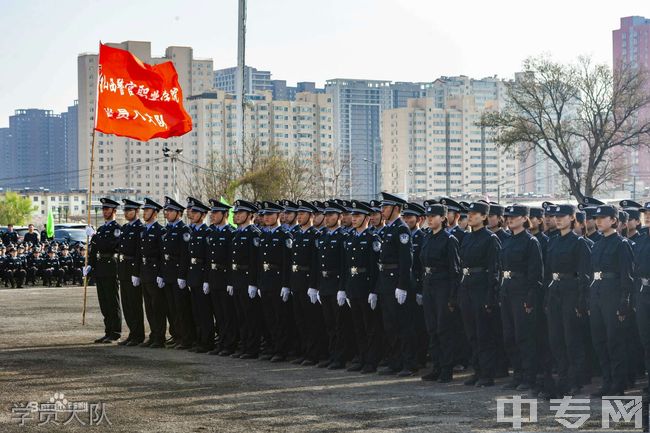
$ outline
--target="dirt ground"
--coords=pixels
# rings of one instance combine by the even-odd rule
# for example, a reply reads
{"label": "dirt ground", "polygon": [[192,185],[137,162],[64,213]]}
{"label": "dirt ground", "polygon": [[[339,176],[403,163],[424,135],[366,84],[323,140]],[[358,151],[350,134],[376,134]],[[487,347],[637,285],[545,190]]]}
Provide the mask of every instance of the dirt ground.
{"label": "dirt ground", "polygon": [[[190,432],[429,432],[514,431],[511,424],[497,422],[496,399],[513,396],[500,388],[503,378],[493,388],[481,389],[462,386],[463,374],[448,386],[422,382],[419,377],[403,379],[296,366],[288,363],[272,364],[266,361],[234,359],[167,349],[155,349],[92,344],[92,340],[104,333],[94,287],[89,288],[87,326],[81,326],[82,287],[69,288],[38,288],[0,290],[0,432],[45,431]],[[40,413],[36,413],[21,426],[16,405],[31,401],[46,403],[56,393],[63,393],[69,402],[105,403],[105,418],[96,426],[83,425],[73,418],[67,425],[48,423],[38,427]],[[539,422],[532,424],[524,423],[522,431],[568,431],[551,416],[548,403],[539,400]],[[581,431],[601,431],[601,401],[591,399],[591,415]],[[633,431],[630,424],[612,424],[620,431]],[[79,416],[87,425],[89,416]],[[637,389],[628,394],[640,395]]]}

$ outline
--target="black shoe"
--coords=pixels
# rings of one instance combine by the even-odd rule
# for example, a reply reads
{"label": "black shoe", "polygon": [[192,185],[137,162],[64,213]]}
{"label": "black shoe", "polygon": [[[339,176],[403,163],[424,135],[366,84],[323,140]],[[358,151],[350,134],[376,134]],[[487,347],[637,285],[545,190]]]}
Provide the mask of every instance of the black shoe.
{"label": "black shoe", "polygon": [[188,350],[194,347],[188,344],[184,344],[180,343],[181,344],[177,344],[175,347],[176,350]]}
{"label": "black shoe", "polygon": [[464,385],[467,386],[475,386],[478,381],[478,376],[476,375],[472,375],[463,382]]}
{"label": "black shoe", "polygon": [[243,360],[252,359],[257,359],[258,357],[258,355],[245,353],[239,356],[239,359],[245,359]]}
{"label": "black shoe", "polygon": [[159,341],[156,341],[152,343],[147,347],[154,349],[157,348],[165,348],[165,344]]}
{"label": "black shoe", "polygon": [[386,376],[395,375],[400,371],[390,367],[386,367],[379,371],[378,370],[378,375]]}
{"label": "black shoe", "polygon": [[110,335],[106,336],[105,340],[108,340],[103,342],[107,343],[111,343],[120,339],[120,334],[112,334],[114,335]]}
{"label": "black shoe", "polygon": [[322,360],[324,361],[320,361],[317,365],[318,368],[325,368],[329,367],[329,366],[332,362],[329,360]]}
{"label": "black shoe", "polygon": [[453,378],[453,374],[452,370],[445,371],[443,370],[440,375],[440,376],[437,381],[439,383],[447,383],[452,382]]}
{"label": "black shoe", "polygon": [[526,383],[520,383],[516,388],[517,391],[528,391],[532,388]]}
{"label": "black shoe", "polygon": [[362,374],[367,374],[374,373],[378,370],[377,369],[374,365],[366,364],[361,371]]}
{"label": "black shoe", "polygon": [[273,357],[273,355],[271,354],[263,354],[259,356],[259,359],[265,361],[271,360]]}
{"label": "black shoe", "polygon": [[244,353],[245,352],[240,351],[236,351],[230,355],[231,357],[239,359]]}
{"label": "black shoe", "polygon": [[217,354],[220,356],[225,357],[230,356],[234,353],[233,352],[227,349],[223,349]]}
{"label": "black shoe", "polygon": [[303,363],[305,359],[304,357],[299,357],[291,361],[291,364],[299,365]]}
{"label": "black shoe", "polygon": [[127,347],[131,347],[138,346],[142,343],[142,340],[130,340],[126,345]]}
{"label": "black shoe", "polygon": [[286,360],[286,359],[283,355],[275,354],[270,360],[270,362],[275,363],[282,362]]}
{"label": "black shoe", "polygon": [[330,370],[337,370],[345,368],[345,364],[343,362],[337,361],[333,361],[327,368]]}
{"label": "black shoe", "polygon": [[509,373],[507,367],[503,368],[497,369],[495,376],[495,378],[504,378],[509,377]]}
{"label": "black shoe", "polygon": [[501,387],[501,389],[506,390],[515,390],[520,384],[520,382],[518,381],[513,380],[505,384]]}
{"label": "black shoe", "polygon": [[216,348],[207,352],[208,355],[220,355],[218,354],[222,351],[220,349]]}
{"label": "black shoe", "polygon": [[193,352],[194,353],[198,351],[199,347],[198,345],[192,345],[188,350],[189,352]]}
{"label": "black shoe", "polygon": [[494,380],[492,379],[479,379],[475,385],[477,387],[490,387],[494,385]]}
{"label": "black shoe", "polygon": [[103,336],[93,341],[93,343],[100,344],[98,343],[103,343],[106,338],[107,340],[108,336],[106,335]]}
{"label": "black shoe", "polygon": [[122,346],[127,346],[128,344],[131,340],[127,338],[127,339],[119,341],[117,344],[117,345]]}
{"label": "black shoe", "polygon": [[600,398],[606,395],[618,395],[616,394],[612,394],[609,388],[601,388],[595,391],[590,394],[590,397],[595,398]]}
{"label": "black shoe", "polygon": [[397,373],[397,376],[400,377],[408,377],[413,376],[416,374],[417,370],[405,369]]}
{"label": "black shoe", "polygon": [[437,381],[440,376],[441,371],[439,369],[435,368],[431,371],[431,372],[421,377],[421,380],[426,381]]}
{"label": "black shoe", "polygon": [[314,366],[318,363],[315,361],[306,359],[299,365],[304,366]]}
{"label": "black shoe", "polygon": [[194,352],[197,353],[208,353],[211,349],[211,348],[203,346],[198,346]]}
{"label": "black shoe", "polygon": [[150,339],[148,339],[143,342],[139,344],[139,347],[150,347],[153,343],[154,342]]}
{"label": "black shoe", "polygon": [[363,369],[363,365],[359,363],[356,363],[352,365],[346,370],[349,372],[357,372],[362,370]]}

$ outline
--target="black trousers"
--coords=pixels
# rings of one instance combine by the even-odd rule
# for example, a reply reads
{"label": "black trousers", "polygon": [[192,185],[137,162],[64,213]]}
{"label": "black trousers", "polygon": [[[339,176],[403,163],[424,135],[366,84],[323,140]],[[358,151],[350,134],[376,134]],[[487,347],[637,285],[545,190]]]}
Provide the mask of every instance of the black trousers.
{"label": "black trousers", "polygon": [[438,368],[451,372],[454,366],[454,362],[457,357],[457,351],[456,330],[454,329],[455,315],[459,314],[457,308],[453,313],[448,306],[451,290],[451,283],[447,280],[426,280],[423,286],[423,313],[428,335],[428,347],[434,370]]}
{"label": "black trousers", "polygon": [[619,289],[609,285],[605,287],[592,287],[590,295],[590,319],[593,343],[600,363],[603,381],[603,387],[614,392],[623,392],[627,384],[627,362],[626,349],[625,322],[619,321],[616,313],[618,309],[621,295]]}
{"label": "black trousers", "polygon": [[203,292],[202,284],[190,287],[189,288],[191,292],[193,316],[197,334],[197,342],[199,346],[210,350],[214,348],[215,336],[215,330],[214,315],[212,307],[211,295]]}
{"label": "black trousers", "polygon": [[143,302],[143,292],[142,283],[137,288],[133,286],[131,279],[120,279],[120,286],[122,309],[125,321],[129,330],[129,334],[128,339],[134,341],[142,341],[144,338],[144,325]]}
{"label": "black trousers", "polygon": [[[176,343],[182,339],[180,333],[179,317],[177,311],[176,297],[175,293],[178,288],[176,279],[175,278],[171,281],[165,280],[165,284],[161,290],[162,290],[166,305],[165,312],[165,319],[169,326],[169,333]],[[162,334],[166,336],[166,332]]]}
{"label": "black trousers", "polygon": [[534,386],[536,382],[536,350],[537,346],[535,341],[536,333],[535,324],[538,305],[529,313],[525,312],[524,305],[527,295],[526,290],[508,289],[501,298],[501,316],[503,327],[503,342],[514,371],[514,380]]}
{"label": "black trousers", "polygon": [[[397,280],[383,276],[380,282],[382,289],[379,299],[387,347],[385,355],[388,362],[388,367],[394,370],[417,370],[419,366],[417,358],[418,345],[414,319],[416,310],[415,292],[409,292],[404,304],[400,305],[394,295],[394,289],[397,285]],[[392,292],[389,287],[393,287]]]}
{"label": "black trousers", "polygon": [[635,297],[636,319],[638,330],[643,348],[643,358],[646,370],[650,372],[650,287],[645,287],[643,292],[636,293]]}
{"label": "black trousers", "polygon": [[554,383],[552,378],[553,362],[553,356],[550,345],[549,338],[549,331],[547,315],[544,306],[545,294],[541,289],[538,293],[535,307],[537,310],[535,317],[535,335],[536,349],[535,368],[536,374],[542,377],[537,381],[541,384],[545,390],[552,394],[554,387]]}
{"label": "black trousers", "polygon": [[240,349],[247,354],[257,356],[260,351],[260,343],[261,339],[260,324],[261,319],[260,298],[256,295],[252,300],[249,296],[247,283],[235,280],[234,285],[234,298],[237,316],[237,322],[239,326],[240,344]]}
{"label": "black trousers", "polygon": [[322,305],[323,314],[328,340],[329,361],[344,363],[351,357],[353,350],[353,337],[351,325],[351,312],[347,303],[340,307],[337,302],[336,294],[328,295],[321,294],[320,297]]}
{"label": "black trousers", "polygon": [[195,344],[197,338],[192,311],[192,303],[190,290],[187,286],[183,289],[179,288],[176,281],[174,281],[173,286],[177,319],[176,324],[178,331],[179,340],[182,345],[190,346]]}
{"label": "black trousers", "polygon": [[562,393],[572,387],[578,387],[583,385],[584,381],[585,352],[582,335],[581,320],[577,316],[575,310],[578,305],[578,290],[561,288],[552,286],[548,290],[547,312],[550,346],[554,357],[558,375],[558,391]]}
{"label": "black trousers", "polygon": [[266,287],[261,290],[261,306],[265,325],[271,338],[270,342],[266,343],[271,345],[266,348],[266,352],[274,355],[287,356],[289,348],[289,310],[290,306],[289,302],[284,302],[280,295],[281,291],[281,287]]}
{"label": "black trousers", "polygon": [[[150,329],[149,339],[154,342],[163,344],[165,342],[166,330],[166,314],[167,306],[164,292],[164,288],[159,288],[155,280],[141,283],[145,309],[147,319]],[[143,339],[135,337],[132,330],[130,338],[136,341]]]}
{"label": "black trousers", "polygon": [[54,283],[57,285],[61,285],[63,283],[64,271],[63,269],[55,269],[51,268],[43,270],[43,281],[45,285],[50,286]]}
{"label": "black trousers", "polygon": [[223,350],[236,351],[239,339],[239,335],[234,302],[234,297],[228,294],[226,288],[227,285],[225,277],[225,271],[211,271],[209,276],[210,292],[210,296],[212,304],[212,308],[216,324],[219,346]]}
{"label": "black trousers", "polygon": [[120,338],[121,330],[122,313],[120,307],[120,298],[118,288],[118,283],[116,277],[98,277],[96,280],[96,287],[100,310],[104,319],[105,331],[105,335]]}
{"label": "black trousers", "polygon": [[489,313],[485,308],[485,304],[487,297],[488,287],[472,288],[461,287],[459,291],[459,302],[461,309],[465,331],[472,349],[471,361],[476,375],[481,378],[486,379],[493,379],[495,374],[497,359],[497,352],[498,338],[495,332],[495,322],[498,318],[498,312],[495,308]]}
{"label": "black trousers", "polygon": [[8,281],[13,288],[15,284],[15,286],[22,287],[26,277],[27,273],[24,269],[18,269],[16,270],[7,270],[5,275],[6,281]]}
{"label": "black trousers", "polygon": [[354,330],[357,352],[360,364],[367,365],[377,368],[383,356],[383,350],[382,346],[384,338],[382,322],[382,317],[378,306],[372,311],[366,297],[359,298],[350,298],[352,324]]}
{"label": "black trousers", "polygon": [[27,269],[26,278],[26,283],[30,283],[31,282],[34,286],[35,284],[36,278],[38,277],[40,273],[37,267],[33,266]]}
{"label": "black trousers", "polygon": [[292,304],[294,315],[295,326],[300,343],[299,349],[300,356],[312,361],[320,361],[328,358],[328,340],[323,315],[322,305],[319,303],[312,304],[307,292],[309,288],[307,287],[306,278],[302,278],[303,283],[297,282],[298,278],[293,278],[291,283],[292,285]]}

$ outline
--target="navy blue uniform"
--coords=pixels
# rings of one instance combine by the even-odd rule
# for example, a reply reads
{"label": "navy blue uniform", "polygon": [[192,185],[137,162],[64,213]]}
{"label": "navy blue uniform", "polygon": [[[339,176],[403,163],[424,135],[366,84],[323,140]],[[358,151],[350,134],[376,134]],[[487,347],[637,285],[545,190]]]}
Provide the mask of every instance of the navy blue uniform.
{"label": "navy blue uniform", "polygon": [[562,396],[572,389],[577,390],[585,383],[585,350],[581,327],[581,318],[587,314],[588,288],[590,283],[591,259],[589,247],[583,238],[571,231],[564,235],[558,235],[551,238],[548,245],[544,284],[546,288],[545,305],[548,321],[550,343],[558,373],[558,391]]}
{"label": "navy blue uniform", "polygon": [[121,234],[119,240],[117,251],[118,255],[118,277],[120,285],[121,302],[125,321],[129,330],[129,334],[128,341],[142,341],[144,334],[144,323],[143,304],[142,285],[134,286],[132,280],[133,276],[138,277],[140,264],[137,259],[140,247],[141,232],[143,227],[142,223],[138,218],[132,222],[124,224],[121,228]]}
{"label": "navy blue uniform", "polygon": [[196,342],[197,346],[196,351],[201,352],[206,352],[214,348],[215,331],[211,299],[209,294],[204,293],[203,288],[203,284],[209,281],[208,244],[207,240],[212,230],[203,222],[200,226],[196,226],[192,229],[190,240],[188,243],[188,252],[187,259],[185,263],[187,267],[187,285],[191,293],[192,312],[197,336]]}
{"label": "navy blue uniform", "polygon": [[163,266],[161,270],[161,275],[165,283],[164,288],[165,297],[167,301],[167,318],[171,336],[180,347],[188,348],[192,346],[196,338],[191,305],[191,296],[187,288],[181,290],[177,283],[178,279],[186,279],[187,272],[186,259],[188,252],[187,245],[191,237],[190,229],[182,220],[172,223],[168,223],[162,241]]}
{"label": "navy blue uniform", "polygon": [[[141,238],[137,255],[137,260],[139,264],[139,276],[141,281],[145,310],[150,329],[149,341],[158,345],[165,345],[167,303],[165,293],[165,288],[158,288],[157,278],[162,276],[162,267],[164,262],[162,245],[165,229],[156,221],[149,227],[143,226],[140,233]],[[144,329],[142,335],[131,335],[133,342],[142,341],[144,336]]]}

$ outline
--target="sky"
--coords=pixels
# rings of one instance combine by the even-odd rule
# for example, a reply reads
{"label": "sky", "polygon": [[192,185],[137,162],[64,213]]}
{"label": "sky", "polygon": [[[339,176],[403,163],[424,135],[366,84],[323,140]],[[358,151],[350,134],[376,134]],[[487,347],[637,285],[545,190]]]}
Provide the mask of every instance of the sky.
{"label": "sky", "polygon": [[[271,71],[273,79],[285,79],[290,85],[300,81],[315,81],[320,87],[331,78],[361,78],[397,81],[431,81],[440,76],[466,75],[475,78],[494,76],[510,79],[528,56],[550,54],[556,61],[569,62],[581,55],[591,55],[596,62],[611,64],[612,31],[618,28],[620,17],[633,15],[650,16],[650,2],[646,0],[547,0],[543,1],[497,0],[438,1],[434,0],[248,0],[246,64]],[[0,0],[0,127],[8,126],[10,116],[18,108],[39,108],[62,112],[77,99],[77,57],[80,53],[97,52],[99,41],[118,42],[129,40],[151,41],[154,56],[162,56],[167,46],[192,46],[195,58],[213,58],[215,69],[236,65],[237,41],[237,0],[106,0]]]}

